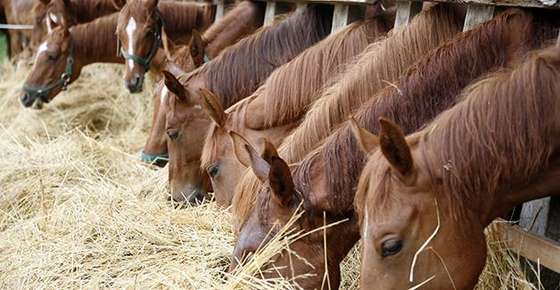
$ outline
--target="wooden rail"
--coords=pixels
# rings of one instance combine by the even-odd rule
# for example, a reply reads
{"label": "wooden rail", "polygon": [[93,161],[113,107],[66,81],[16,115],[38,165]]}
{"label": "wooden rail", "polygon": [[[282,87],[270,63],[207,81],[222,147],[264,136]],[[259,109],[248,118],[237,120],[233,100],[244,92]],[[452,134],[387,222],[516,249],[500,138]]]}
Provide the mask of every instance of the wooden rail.
{"label": "wooden rail", "polygon": [[528,232],[516,225],[512,225],[502,220],[496,223],[496,226],[501,238],[506,244],[509,249],[530,260],[558,273],[560,273],[560,244],[547,238]]}

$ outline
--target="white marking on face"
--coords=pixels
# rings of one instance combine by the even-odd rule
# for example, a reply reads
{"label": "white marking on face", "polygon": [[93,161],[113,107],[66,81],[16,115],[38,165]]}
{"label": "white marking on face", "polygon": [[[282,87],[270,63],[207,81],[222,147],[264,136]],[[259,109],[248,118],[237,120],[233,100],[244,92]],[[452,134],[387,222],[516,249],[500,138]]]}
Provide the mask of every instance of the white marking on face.
{"label": "white marking on face", "polygon": [[[128,48],[127,52],[130,56],[134,54],[134,33],[137,27],[136,20],[132,17],[131,17],[128,22],[127,26],[126,27],[126,31],[128,39]],[[128,59],[127,62],[129,69],[132,69],[134,65],[134,61],[132,59]]]}
{"label": "white marking on face", "polygon": [[167,98],[169,92],[168,88],[164,85],[161,93],[160,101],[160,105],[164,106],[165,101]]}
{"label": "white marking on face", "polygon": [[45,40],[45,42],[41,43],[39,47],[38,48],[35,60],[35,63],[39,57],[42,53],[46,52],[48,48],[48,44]]}

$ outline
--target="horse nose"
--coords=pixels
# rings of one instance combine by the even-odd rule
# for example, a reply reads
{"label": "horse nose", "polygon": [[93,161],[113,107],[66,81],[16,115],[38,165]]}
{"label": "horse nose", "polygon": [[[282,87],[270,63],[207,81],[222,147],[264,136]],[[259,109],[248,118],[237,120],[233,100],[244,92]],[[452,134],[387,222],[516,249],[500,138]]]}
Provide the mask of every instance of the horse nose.
{"label": "horse nose", "polygon": [[21,98],[20,100],[24,107],[29,107],[33,105],[33,102],[34,100],[29,93],[25,92]]}
{"label": "horse nose", "polygon": [[131,93],[136,93],[141,91],[142,90],[142,86],[143,80],[142,76],[138,74],[134,74],[131,79],[126,82],[126,85],[128,89]]}
{"label": "horse nose", "polygon": [[167,132],[168,137],[172,140],[176,140],[177,139],[179,134],[178,130],[174,129],[168,129]]}

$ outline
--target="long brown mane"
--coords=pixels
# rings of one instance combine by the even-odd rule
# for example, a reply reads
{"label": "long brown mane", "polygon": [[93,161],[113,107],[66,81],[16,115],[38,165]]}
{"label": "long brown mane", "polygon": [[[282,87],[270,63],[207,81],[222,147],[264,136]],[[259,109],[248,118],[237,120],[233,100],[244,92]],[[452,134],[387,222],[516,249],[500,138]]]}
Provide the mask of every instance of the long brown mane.
{"label": "long brown mane", "polygon": [[158,4],[158,9],[161,13],[165,24],[165,29],[171,38],[177,38],[186,32],[190,35],[190,31],[194,28],[204,31],[213,23],[215,9],[211,6],[213,5],[189,2],[182,2],[164,1]]}
{"label": "long brown mane", "polygon": [[394,31],[385,41],[373,44],[364,52],[355,65],[351,66],[332,86],[326,89],[321,97],[308,112],[302,124],[293,134],[286,138],[280,150],[280,154],[288,162],[297,162],[320,143],[325,138],[358,107],[384,87],[393,82],[413,63],[429,51],[461,31],[463,16],[459,16],[453,7],[445,5],[438,5],[422,12],[404,29]]}
{"label": "long brown mane", "polygon": [[[227,110],[234,120],[232,130],[240,132],[239,127],[248,127],[252,129],[263,129],[285,125],[292,123],[302,116],[310,103],[318,96],[318,92],[331,76],[340,71],[343,65],[366,48],[368,44],[384,34],[388,29],[380,16],[371,19],[356,22],[307,49],[295,58],[277,69],[270,75],[262,86],[251,96],[242,100]],[[213,161],[211,156],[216,156],[216,144],[213,135],[214,131],[212,126],[207,137],[201,160],[201,168],[205,168]],[[259,108],[251,109],[255,102]],[[245,118],[246,113],[251,114],[251,118]]]}
{"label": "long brown mane", "polygon": [[207,88],[218,96],[225,109],[238,101],[252,94],[270,74],[273,70],[292,59],[304,50],[327,36],[330,31],[330,21],[333,10],[330,5],[313,4],[303,10],[295,12],[283,21],[264,28],[223,51],[218,57],[192,73],[181,78],[183,80],[191,78],[197,75],[206,75],[206,82]]}
{"label": "long brown mane", "polygon": [[118,20],[118,13],[113,13],[113,14],[99,18],[91,22],[77,25],[70,28],[70,31],[75,51],[85,52],[91,60],[94,60],[100,62],[122,62],[122,60],[116,56],[117,38],[114,32],[116,28]]}
{"label": "long brown mane", "polygon": [[252,27],[256,27],[261,26],[264,20],[264,13],[266,6],[266,2],[256,1],[242,1],[220,19],[213,24],[204,32],[203,37],[208,44],[206,50],[210,57],[213,58],[217,56],[223,49],[233,43],[235,43],[245,35],[244,31],[253,31]]}
{"label": "long brown mane", "polygon": [[441,197],[454,200],[452,212],[456,217],[465,212],[464,202],[468,200],[479,201],[505,189],[512,184],[524,185],[545,169],[550,156],[553,152],[554,138],[557,134],[557,109],[560,90],[560,48],[552,47],[533,54],[528,60],[512,70],[505,70],[475,84],[465,91],[463,101],[441,115],[421,133],[427,140],[427,146],[421,150],[429,150],[448,169],[443,171],[443,181],[440,191],[446,193]]}
{"label": "long brown mane", "polygon": [[[355,102],[351,99],[366,100],[388,84],[383,80],[395,80],[410,65],[428,51],[460,31],[462,17],[457,17],[449,7],[438,5],[415,16],[413,21],[403,29],[395,31],[386,39],[369,45],[353,65],[348,66],[345,72],[335,79],[335,83],[326,90],[321,98],[315,103],[307,114],[302,124],[289,136],[284,140],[283,145],[280,149],[280,155],[289,163],[298,162],[324,137],[335,127],[336,123],[342,122],[354,107],[364,102]],[[251,211],[260,182],[249,169],[240,182],[233,200],[233,207],[234,215],[243,221],[245,216]],[[326,116],[333,115],[332,121]],[[428,33],[434,37],[428,38]]]}
{"label": "long brown mane", "polygon": [[[358,111],[355,117],[360,125],[375,133],[379,132],[379,117],[386,117],[400,125],[406,135],[415,132],[439,113],[453,105],[463,88],[476,79],[488,73],[505,66],[518,59],[537,43],[535,37],[535,28],[532,16],[520,10],[512,9],[501,14],[483,25],[462,34],[436,49],[420,60],[400,79],[396,87],[388,87]],[[352,210],[354,188],[358,182],[358,178],[366,161],[366,155],[359,149],[348,124],[327,139],[326,143],[310,156],[304,160],[294,175],[296,184],[301,187],[302,192],[309,192],[310,177],[309,172],[319,162],[324,162],[324,168],[328,168],[328,175],[344,174],[345,178],[326,178],[326,189],[329,195],[329,209],[343,212]]]}

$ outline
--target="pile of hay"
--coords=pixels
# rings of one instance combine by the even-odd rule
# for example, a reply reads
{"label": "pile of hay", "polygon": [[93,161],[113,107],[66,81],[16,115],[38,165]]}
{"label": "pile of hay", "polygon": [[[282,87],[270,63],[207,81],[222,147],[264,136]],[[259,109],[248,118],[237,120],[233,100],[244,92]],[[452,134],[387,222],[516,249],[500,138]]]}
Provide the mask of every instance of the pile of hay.
{"label": "pile of hay", "polygon": [[[232,288],[285,289],[295,287],[282,280],[266,281],[250,277],[286,242],[279,241],[261,252],[251,264],[233,274],[226,273],[234,243],[229,211],[217,208],[213,202],[190,208],[176,209],[167,200],[167,173],[165,169],[154,169],[139,162],[136,155],[146,139],[151,113],[150,83],[143,94],[131,95],[122,87],[120,67],[112,65],[96,65],[85,68],[80,79],[41,111],[23,109],[19,103],[19,90],[28,69],[4,65],[0,71],[0,174],[0,289],[25,288],[153,288],[222,289]],[[526,282],[516,260],[494,241],[490,241],[489,264],[481,280],[479,289],[518,289],[535,288]],[[354,249],[344,265],[344,280],[342,289],[356,289],[359,276],[359,251]]]}

